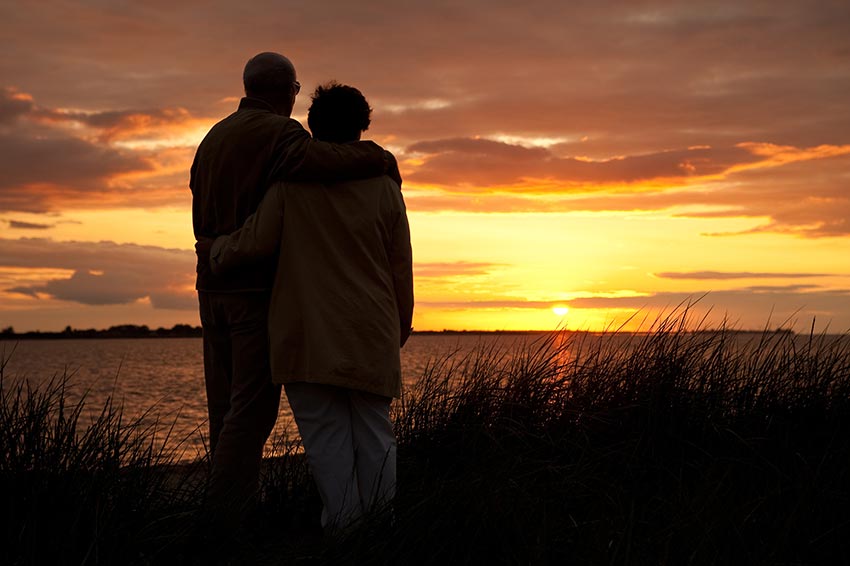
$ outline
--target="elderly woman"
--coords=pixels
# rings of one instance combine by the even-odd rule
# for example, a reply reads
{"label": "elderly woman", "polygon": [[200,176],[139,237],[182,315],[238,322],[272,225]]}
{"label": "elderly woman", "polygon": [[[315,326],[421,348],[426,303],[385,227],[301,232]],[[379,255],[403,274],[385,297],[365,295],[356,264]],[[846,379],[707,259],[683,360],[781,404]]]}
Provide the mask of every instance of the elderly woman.
{"label": "elderly woman", "polygon": [[[323,504],[322,525],[330,530],[347,527],[378,502],[387,502],[394,496],[396,477],[396,443],[389,415],[391,398],[400,396],[400,349],[410,334],[413,306],[412,257],[405,206],[399,185],[387,176],[335,184],[279,183],[271,187],[257,210],[237,232],[216,239],[210,252],[210,266],[217,273],[279,254],[269,313],[270,358],[273,382],[283,383]],[[332,83],[315,90],[307,120],[315,139],[340,143],[357,141],[370,124],[371,109],[362,94],[353,87]]]}

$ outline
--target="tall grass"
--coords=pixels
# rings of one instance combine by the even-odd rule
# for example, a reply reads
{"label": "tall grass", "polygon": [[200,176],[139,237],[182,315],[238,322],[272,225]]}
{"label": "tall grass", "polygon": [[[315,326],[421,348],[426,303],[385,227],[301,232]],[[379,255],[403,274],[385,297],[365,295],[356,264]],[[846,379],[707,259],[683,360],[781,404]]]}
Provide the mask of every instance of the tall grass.
{"label": "tall grass", "polygon": [[694,332],[686,310],[654,322],[643,334],[553,334],[513,356],[494,348],[436,360],[397,407],[395,424],[400,445],[400,484],[394,533],[388,537],[379,523],[329,551],[328,558],[368,563],[653,564],[850,564],[850,336],[796,336],[787,332],[767,332],[749,337],[729,330]]}
{"label": "tall grass", "polygon": [[203,483],[189,480],[198,476],[198,466],[175,466],[177,446],[169,447],[169,429],[144,416],[131,421],[125,420],[121,406],[108,399],[100,409],[92,414],[87,413],[85,394],[77,402],[69,402],[70,375],[57,376],[44,385],[34,387],[26,380],[12,380],[5,376],[6,359],[0,361],[0,500],[2,504],[0,535],[0,565],[124,564],[152,560],[179,538],[174,534],[188,527],[185,520],[199,499]]}
{"label": "tall grass", "polygon": [[[393,408],[399,447],[399,485],[393,513],[377,514],[343,540],[322,543],[317,522],[320,506],[295,436],[285,436],[264,468],[260,508],[252,525],[252,543],[228,559],[234,564],[333,563],[370,564],[839,564],[850,563],[850,337],[769,332],[748,336],[725,329],[693,332],[687,311],[678,311],[638,333],[554,333],[519,350],[492,346],[433,359],[420,379]],[[3,388],[0,421],[3,495],[11,498],[0,563],[39,563],[40,544],[57,535],[75,551],[67,563],[111,563],[103,557],[128,557],[137,563],[164,564],[175,546],[160,525],[172,533],[189,522],[179,512],[197,505],[201,492],[188,489],[175,498],[174,483],[161,477],[168,455],[152,447],[148,430],[121,421],[109,403],[90,433],[73,435],[80,412],[63,408],[61,381],[42,392]],[[61,517],[50,514],[56,501],[63,510]]]}

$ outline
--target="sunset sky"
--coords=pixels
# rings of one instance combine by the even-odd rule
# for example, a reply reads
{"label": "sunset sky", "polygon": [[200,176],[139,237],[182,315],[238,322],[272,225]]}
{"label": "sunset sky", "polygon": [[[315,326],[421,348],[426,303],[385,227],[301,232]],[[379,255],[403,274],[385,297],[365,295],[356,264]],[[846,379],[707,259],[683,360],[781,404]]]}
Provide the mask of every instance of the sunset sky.
{"label": "sunset sky", "polygon": [[0,2],[0,307],[0,326],[19,330],[103,327],[119,324],[198,324],[188,173],[194,151],[209,127],[238,106],[243,63],[258,51],[277,51],[292,59],[303,87],[293,117],[305,123],[310,91],[331,78],[360,88],[374,109],[369,137],[394,152],[400,163],[415,253],[416,329],[601,329],[639,313],[634,322],[701,296],[694,312],[747,329],[782,325],[840,332],[850,329],[850,8],[848,1],[502,1],[354,2],[348,1],[12,2]]}

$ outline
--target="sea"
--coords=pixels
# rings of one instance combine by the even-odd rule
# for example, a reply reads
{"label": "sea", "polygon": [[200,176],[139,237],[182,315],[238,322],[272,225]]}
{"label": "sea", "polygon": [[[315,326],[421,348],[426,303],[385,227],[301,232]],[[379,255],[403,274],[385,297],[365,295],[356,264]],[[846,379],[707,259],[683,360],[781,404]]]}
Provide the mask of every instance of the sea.
{"label": "sea", "polygon": [[[205,455],[207,443],[207,414],[203,372],[202,342],[200,338],[96,339],[56,339],[0,341],[0,361],[3,365],[3,386],[8,392],[11,385],[26,380],[33,387],[44,387],[52,380],[67,378],[66,396],[71,403],[82,401],[85,405],[77,428],[84,428],[98,416],[108,400],[121,408],[125,423],[141,418],[146,425],[155,425],[156,435],[177,451],[179,460],[192,460]],[[412,335],[401,352],[403,387],[409,387],[422,376],[428,366],[442,359],[476,351],[497,351],[509,356],[547,338],[547,333],[430,333]],[[275,438],[294,438],[297,434],[290,409],[283,394],[277,425],[267,449],[273,446]]]}
{"label": "sea", "polygon": [[[77,430],[83,430],[98,416],[108,401],[121,408],[123,423],[138,419],[147,427],[154,426],[154,441],[171,448],[179,461],[195,460],[206,455],[208,425],[203,373],[202,340],[198,338],[92,339],[1,340],[0,348],[0,393],[7,395],[14,385],[27,381],[31,387],[44,387],[52,381],[67,379],[66,399],[70,403],[84,402]],[[606,340],[610,347],[628,348],[635,335],[620,333],[600,337],[589,334],[583,338],[567,333],[507,333],[443,332],[413,334],[401,352],[403,389],[412,387],[431,366],[462,360],[465,356],[483,352],[488,357],[506,360],[549,344],[559,348],[560,355],[569,356],[587,340]],[[297,438],[297,431],[286,398],[282,395],[280,411],[275,430],[266,448],[270,455],[280,440]],[[764,347],[764,334],[743,332],[734,334],[735,345],[753,352]],[[822,347],[850,348],[850,333],[814,339]],[[802,352],[813,339],[803,335],[792,336],[795,351]],[[778,334],[771,339],[781,340],[782,336]]]}

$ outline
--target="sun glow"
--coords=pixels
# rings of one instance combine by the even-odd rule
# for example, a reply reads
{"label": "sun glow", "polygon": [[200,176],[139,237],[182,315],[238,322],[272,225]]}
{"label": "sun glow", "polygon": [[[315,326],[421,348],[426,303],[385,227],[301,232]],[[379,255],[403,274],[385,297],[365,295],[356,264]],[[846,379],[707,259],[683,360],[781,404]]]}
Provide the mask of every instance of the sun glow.
{"label": "sun glow", "polygon": [[557,315],[562,317],[566,315],[569,311],[568,307],[562,306],[557,306],[552,308],[552,311]]}

